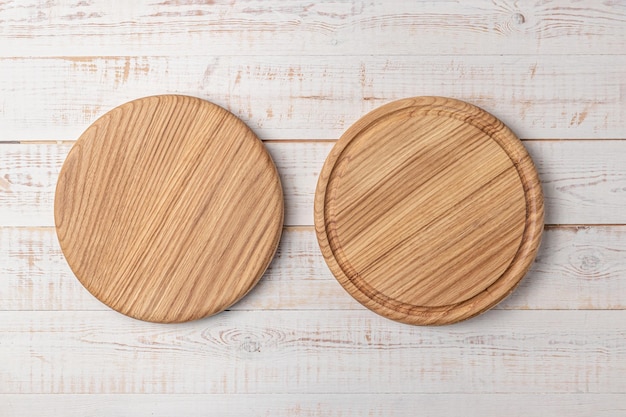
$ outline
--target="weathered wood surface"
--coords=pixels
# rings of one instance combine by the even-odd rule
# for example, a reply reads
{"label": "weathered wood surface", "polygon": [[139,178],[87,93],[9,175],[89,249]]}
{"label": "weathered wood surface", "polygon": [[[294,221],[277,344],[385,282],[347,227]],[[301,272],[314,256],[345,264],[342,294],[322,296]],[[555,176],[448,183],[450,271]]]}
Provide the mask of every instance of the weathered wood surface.
{"label": "weathered wood surface", "polygon": [[[626,1],[522,1],[506,0],[431,1],[171,0],[106,1],[96,0],[0,0],[0,142],[0,182],[0,415],[82,416],[195,414],[281,416],[414,416],[416,410],[430,416],[522,416],[623,417],[626,413],[626,55]],[[460,325],[431,329],[399,325],[368,312],[345,293],[326,268],[311,229],[313,193],[321,166],[333,143],[315,140],[336,140],[358,117],[390,100],[417,95],[448,95],[479,105],[503,120],[520,136],[537,164],[546,198],[546,221],[553,225],[546,229],[539,256],[521,286],[495,310]],[[179,326],[145,325],[109,310],[89,295],[72,275],[60,253],[52,225],[52,200],[58,172],[71,144],[100,114],[130,99],[162,93],[184,93],[215,101],[241,117],[266,143],[279,168],[285,190],[287,224],[277,257],[257,288],[229,311],[210,319]]]}
{"label": "weathered wood surface", "polygon": [[27,415],[36,415],[40,417],[81,417],[93,415],[131,415],[135,417],[170,417],[174,415],[200,415],[204,413],[226,417],[254,416],[291,417],[361,417],[366,415],[373,417],[414,417],[417,409],[421,415],[437,415],[446,416],[455,415],[462,409],[464,417],[523,417],[527,415],[582,417],[622,417],[626,411],[626,397],[622,394],[444,394],[345,394],[326,393],[322,394],[172,394],[162,395],[128,394],[121,395],[109,394],[94,395],[86,394],[0,394],[0,410],[10,416]]}
{"label": "weathered wood surface", "polygon": [[626,36],[626,5],[620,1],[571,2],[566,0],[534,2],[470,0],[459,2],[444,2],[395,0],[380,2],[362,0],[348,1],[322,1],[290,0],[273,3],[257,0],[142,0],[130,2],[56,1],[21,0],[0,2],[0,21],[6,30],[0,56],[46,56],[55,55],[94,56],[148,54],[169,55],[183,53],[206,55],[315,55],[496,54],[522,53],[530,55],[621,54]]}
{"label": "weathered wood surface", "polygon": [[202,320],[177,325],[155,324],[137,321],[110,310],[95,312],[0,312],[0,332],[3,336],[2,352],[8,359],[2,369],[1,393],[268,393],[478,393],[489,392],[512,393],[622,393],[626,382],[626,311],[518,311],[492,310],[470,321],[450,327],[421,327],[392,322],[367,310],[357,311],[230,311]]}
{"label": "weathered wood surface", "polygon": [[[539,254],[528,275],[513,294],[495,308],[499,309],[563,310],[588,309],[626,309],[626,226],[611,226],[607,227],[550,227],[545,230]],[[53,228],[19,228],[5,227],[0,229],[0,290],[0,306],[7,311],[99,311],[108,309],[85,290],[71,272],[60,250]],[[265,275],[251,293],[233,306],[230,310],[363,310],[364,308],[349,296],[334,279],[323,260],[312,227],[287,227],[284,232],[277,254]]]}
{"label": "weathered wood surface", "polygon": [[623,103],[626,92],[626,55],[525,56],[521,55],[450,55],[428,56],[404,55],[328,56],[321,53],[317,56],[246,56],[238,57],[206,54],[201,56],[126,56],[106,57],[0,58],[0,140],[74,140],[99,116],[114,107],[132,99],[155,94],[177,93],[198,96],[227,108],[249,125],[263,139],[336,139],[355,121],[370,110],[390,101],[411,96],[436,95],[454,97],[482,107],[504,121],[521,139],[582,138],[623,138],[626,113]]}
{"label": "weathered wood surface", "polygon": [[[547,224],[626,224],[626,141],[525,141],[524,144],[533,158],[538,170],[544,193]],[[0,144],[0,226],[52,226],[54,192],[59,170],[71,146],[67,144]],[[333,142],[265,142],[281,175],[285,199],[285,225],[313,225],[313,201],[317,179],[327,154],[333,146]]]}

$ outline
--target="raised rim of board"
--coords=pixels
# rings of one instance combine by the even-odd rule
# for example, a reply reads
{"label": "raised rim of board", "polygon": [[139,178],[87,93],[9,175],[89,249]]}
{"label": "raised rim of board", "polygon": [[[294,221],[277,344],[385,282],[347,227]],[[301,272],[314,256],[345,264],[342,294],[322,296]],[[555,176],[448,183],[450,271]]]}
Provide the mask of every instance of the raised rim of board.
{"label": "raised rim of board", "polygon": [[[348,293],[364,306],[378,314],[393,320],[414,325],[437,325],[450,324],[471,318],[489,309],[507,297],[515,288],[526,274],[534,260],[540,244],[544,217],[543,196],[538,175],[532,160],[518,137],[501,121],[481,108],[460,100],[434,96],[423,96],[403,99],[386,104],[368,113],[351,126],[336,143],[326,160],[318,180],[314,204],[314,218],[316,234],[321,251],[332,273]],[[328,186],[335,167],[349,144],[362,132],[382,118],[409,108],[414,108],[416,114],[426,112],[444,117],[451,117],[476,127],[493,139],[508,155],[516,169],[523,187],[526,204],[526,215],[523,235],[519,248],[505,272],[483,291],[464,301],[446,306],[430,307],[409,304],[387,297],[356,276],[350,277],[342,268],[335,256],[336,249],[329,232],[334,222],[332,218],[327,218],[327,204]]]}

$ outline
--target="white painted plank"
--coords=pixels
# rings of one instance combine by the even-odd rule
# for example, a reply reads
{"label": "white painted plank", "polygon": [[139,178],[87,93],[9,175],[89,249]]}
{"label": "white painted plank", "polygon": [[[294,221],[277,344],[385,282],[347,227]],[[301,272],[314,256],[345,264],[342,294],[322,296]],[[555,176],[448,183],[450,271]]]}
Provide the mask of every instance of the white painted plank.
{"label": "white painted plank", "polygon": [[166,417],[186,415],[212,415],[224,417],[256,416],[289,417],[392,417],[411,416],[447,417],[461,414],[465,417],[525,417],[535,415],[545,417],[623,417],[626,413],[626,394],[434,394],[246,394],[230,395],[208,394],[186,395],[182,394],[158,395],[135,394],[117,395],[113,394],[83,395],[0,394],[0,413],[4,411],[7,416],[20,416],[35,415],[39,417],[100,417],[122,416],[145,417]]}
{"label": "white painted plank", "polygon": [[551,141],[539,142],[529,141],[523,142],[535,163],[541,180],[545,203],[545,223],[550,224],[626,224],[626,140],[600,142],[588,141]]}
{"label": "white painted plank", "polygon": [[153,94],[178,93],[203,97],[225,107],[241,118],[264,139],[337,139],[356,120],[372,109],[393,100],[418,95],[440,95],[458,98],[479,105],[502,119],[523,139],[624,138],[626,114],[626,55],[604,56],[334,56],[251,56],[239,57],[204,55],[167,57],[55,58],[48,59],[14,58],[0,59],[0,140],[74,140],[101,114],[126,101]]}
{"label": "white painted plank", "polygon": [[532,308],[565,309],[626,309],[626,226],[614,227],[552,227],[544,230],[541,247],[530,272],[511,296],[501,303],[501,308]]}
{"label": "white painted plank", "polygon": [[[626,227],[584,227],[550,228],[546,230],[538,257],[530,272],[513,294],[495,308],[502,309],[626,309]],[[82,287],[69,268],[59,248],[53,228],[0,228],[0,293],[0,308],[5,311],[26,311],[37,310],[52,311],[65,310],[100,311],[108,309]],[[243,299],[230,310],[361,310],[365,309],[343,290],[330,273],[319,250],[313,228],[287,228],[284,232],[278,251],[270,267],[258,285]]]}
{"label": "white painted plank", "polygon": [[[545,196],[547,224],[626,224],[626,140],[612,141],[526,141],[525,144],[536,163],[542,182]],[[0,149],[0,226],[54,226],[53,215],[54,191],[59,170],[71,145],[37,144],[1,144]],[[266,144],[278,168],[282,180],[286,204],[286,225],[312,225],[314,194],[318,176],[326,157],[334,143],[329,142],[271,142]]]}
{"label": "white painted plank", "polygon": [[[14,310],[106,310],[109,309],[86,291],[75,277],[66,262],[61,251],[53,228],[0,228],[0,283],[0,309],[5,311]],[[286,228],[278,250],[271,265],[258,285],[241,301],[233,306],[231,310],[270,309],[363,309],[360,305],[347,294],[335,280],[325,264],[316,241],[312,228]]]}
{"label": "white painted plank", "polygon": [[[54,225],[53,211],[54,195],[58,174],[65,158],[71,147],[70,144],[57,145],[31,144],[0,144],[0,226],[47,226]],[[312,224],[312,201],[318,175],[324,160],[333,144],[316,142],[311,144],[283,143],[268,143],[267,146],[279,170],[286,199],[285,220],[286,225]]]}
{"label": "white painted plank", "polygon": [[125,55],[146,53],[171,55],[180,53],[193,54],[247,55],[256,54],[281,55],[321,54],[330,55],[361,54],[506,54],[510,53],[564,55],[585,53],[600,54],[622,53],[626,35],[626,5],[620,1],[603,2],[593,1],[571,3],[565,0],[534,2],[472,0],[459,2],[445,1],[317,1],[293,0],[270,2],[258,0],[174,1],[55,1],[22,0],[0,2],[0,20],[6,41],[0,51],[3,56],[28,55]]}
{"label": "white painted plank", "polygon": [[626,311],[501,311],[488,312],[467,322],[447,327],[418,327],[392,322],[369,311],[320,311],[316,312],[270,311],[229,311],[201,321],[175,325],[157,325],[131,319],[114,312],[0,312],[0,333],[4,363],[0,371],[0,393],[195,393],[218,394],[258,393],[535,393],[626,393]]}

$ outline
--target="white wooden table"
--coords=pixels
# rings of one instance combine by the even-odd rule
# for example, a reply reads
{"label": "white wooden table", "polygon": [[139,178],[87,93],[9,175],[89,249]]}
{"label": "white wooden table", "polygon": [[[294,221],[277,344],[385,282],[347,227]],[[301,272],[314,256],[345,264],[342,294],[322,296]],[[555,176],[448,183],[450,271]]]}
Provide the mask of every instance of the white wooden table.
{"label": "white wooden table", "polygon": [[[537,1],[487,0],[456,1],[144,0],[138,1],[0,0],[0,381],[0,416],[119,416],[224,415],[269,416],[620,416],[626,415],[626,1]],[[368,111],[391,100],[418,95],[445,95],[467,100],[497,115],[524,140],[538,167],[545,191],[547,224],[542,248],[529,276],[512,296],[483,316],[452,326],[425,329],[388,321],[361,307],[336,282],[324,264],[312,231],[312,202],[317,175],[333,143],[351,123]],[[130,319],[106,308],[84,290],[63,261],[53,227],[52,205],[57,173],[74,139],[102,113],[130,99],[161,93],[189,94],[214,101],[240,116],[265,141],[282,175],[286,201],[286,226],[278,255],[256,290],[230,310],[208,319],[181,325],[156,325]]]}

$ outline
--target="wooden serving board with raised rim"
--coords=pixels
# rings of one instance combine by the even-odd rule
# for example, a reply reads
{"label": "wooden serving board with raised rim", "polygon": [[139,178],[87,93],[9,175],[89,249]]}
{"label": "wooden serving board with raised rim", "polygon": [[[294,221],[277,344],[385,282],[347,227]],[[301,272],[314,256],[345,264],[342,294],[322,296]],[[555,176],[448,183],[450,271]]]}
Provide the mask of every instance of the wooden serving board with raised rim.
{"label": "wooden serving board with raised rim", "polygon": [[441,325],[468,319],[494,306],[512,291],[528,270],[537,252],[543,227],[543,199],[539,180],[533,163],[519,139],[498,119],[479,108],[461,101],[439,97],[417,97],[387,104],[366,115],[347,130],[331,151],[320,175],[315,198],[315,223],[319,244],[328,265],[342,286],[358,301],[375,312],[391,319],[415,325]]}
{"label": "wooden serving board with raised rim", "polygon": [[203,100],[186,96],[166,95],[143,98],[121,105],[103,116],[87,129],[72,148],[61,170],[55,196],[55,223],[60,244],[67,261],[81,283],[97,298],[115,310],[138,319],[156,322],[182,322],[202,318],[224,310],[245,295],[258,281],[269,264],[278,245],[283,223],[283,202],[281,184],[275,167],[263,144],[245,124],[223,108]]}

